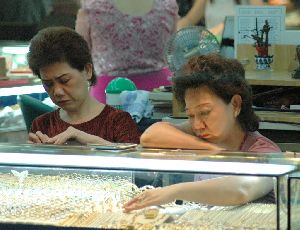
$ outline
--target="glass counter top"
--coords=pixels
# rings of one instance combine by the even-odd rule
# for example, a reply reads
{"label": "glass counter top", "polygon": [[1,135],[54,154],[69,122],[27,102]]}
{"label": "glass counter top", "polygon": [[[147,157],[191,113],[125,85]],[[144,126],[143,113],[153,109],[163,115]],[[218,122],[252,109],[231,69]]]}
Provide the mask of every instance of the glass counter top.
{"label": "glass counter top", "polygon": [[175,172],[184,173],[201,173],[250,175],[273,176],[280,176],[296,170],[299,166],[300,158],[290,158],[283,154],[273,153],[275,154],[257,154],[238,152],[221,152],[201,150],[159,149],[150,149],[138,147],[126,150],[96,150],[87,146],[79,146],[65,145],[59,146],[55,145],[7,144],[0,144],[0,165],[47,167],[80,168],[141,171]]}

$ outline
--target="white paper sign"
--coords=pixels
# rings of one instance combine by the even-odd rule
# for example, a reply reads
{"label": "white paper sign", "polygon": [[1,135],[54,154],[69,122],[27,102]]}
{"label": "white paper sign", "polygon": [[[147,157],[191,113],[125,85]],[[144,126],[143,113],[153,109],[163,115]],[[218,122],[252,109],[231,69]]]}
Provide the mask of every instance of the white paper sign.
{"label": "white paper sign", "polygon": [[257,33],[260,34],[263,27],[267,21],[270,27],[269,35],[269,44],[281,44],[282,34],[285,30],[285,10],[286,12],[285,6],[251,6],[241,5],[236,7],[235,28],[235,45],[242,44],[254,44],[255,42],[252,35]]}

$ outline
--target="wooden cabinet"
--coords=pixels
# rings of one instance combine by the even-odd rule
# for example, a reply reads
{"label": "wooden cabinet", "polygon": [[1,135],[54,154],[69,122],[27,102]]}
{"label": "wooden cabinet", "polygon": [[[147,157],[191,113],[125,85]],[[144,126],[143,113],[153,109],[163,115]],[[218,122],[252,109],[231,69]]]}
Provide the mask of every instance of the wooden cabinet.
{"label": "wooden cabinet", "polygon": [[[300,101],[300,79],[293,79],[291,76],[291,72],[285,71],[247,71],[246,74],[246,78],[249,83],[252,87],[255,95],[255,91],[259,88],[261,92],[265,89],[268,90],[273,89],[275,95],[278,88],[277,92],[281,90],[281,95],[284,95],[286,89],[286,92],[291,91],[292,88],[295,93],[296,98],[297,97],[295,101]],[[266,110],[258,111],[256,112],[262,120],[262,121],[281,122],[300,124],[300,112],[270,111]],[[255,99],[254,102],[255,105]]]}

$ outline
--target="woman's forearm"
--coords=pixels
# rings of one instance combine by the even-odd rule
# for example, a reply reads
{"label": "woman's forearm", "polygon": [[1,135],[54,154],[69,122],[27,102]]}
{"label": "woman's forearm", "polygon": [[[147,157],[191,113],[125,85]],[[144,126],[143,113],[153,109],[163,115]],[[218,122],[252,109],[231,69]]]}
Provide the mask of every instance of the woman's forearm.
{"label": "woman's forearm", "polygon": [[188,21],[190,25],[196,25],[200,20],[200,19],[204,17],[205,8],[206,2],[208,0],[195,0],[193,5],[192,7],[185,17],[187,21]]}
{"label": "woman's forearm", "polygon": [[142,135],[140,141],[142,146],[147,147],[173,148],[196,149],[206,149],[213,150],[220,149],[216,145],[206,142],[202,140],[195,136],[186,133],[180,130],[169,123],[165,122],[158,122],[148,128]]}
{"label": "woman's forearm", "polygon": [[241,205],[251,201],[259,198],[265,195],[272,190],[273,186],[273,180],[269,178],[247,177],[241,176],[230,176],[226,177],[221,177],[203,181],[183,183],[175,184],[168,187],[169,193],[172,194],[172,198],[178,200],[184,200],[197,202],[205,204],[214,205],[226,206],[231,205]]}
{"label": "woman's forearm", "polygon": [[76,32],[80,34],[86,41],[88,44],[90,49],[92,47],[90,35],[90,29],[88,16],[86,12],[82,9],[79,9],[78,13],[77,14],[75,25],[75,28]]}

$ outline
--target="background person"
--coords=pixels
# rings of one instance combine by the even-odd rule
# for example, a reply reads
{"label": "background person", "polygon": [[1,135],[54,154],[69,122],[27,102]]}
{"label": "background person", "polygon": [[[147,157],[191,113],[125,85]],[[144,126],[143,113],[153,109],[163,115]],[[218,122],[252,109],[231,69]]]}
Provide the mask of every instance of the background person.
{"label": "background person", "polygon": [[[177,22],[177,30],[179,30],[187,26],[197,25],[201,26],[205,26],[204,18],[199,18],[201,17],[201,13],[199,11],[197,12],[193,12],[194,10],[198,11],[197,7],[195,7],[197,0],[176,0],[179,9],[178,12],[180,18]],[[193,7],[194,5],[194,9]]]}
{"label": "background person", "polygon": [[[186,14],[186,15],[180,18],[177,23],[177,31],[184,27],[196,25],[201,24],[204,20],[204,24],[208,30],[217,36],[221,36],[224,28],[224,24],[225,16],[231,16],[235,15],[235,7],[240,4],[259,5],[263,5],[263,0],[194,0],[190,9]],[[185,5],[183,3],[178,5]],[[181,2],[181,0],[176,1]]]}
{"label": "background person", "polygon": [[59,108],[52,112],[41,115],[33,121],[29,134],[29,143],[44,143],[63,144],[73,140],[81,144],[95,143],[102,144],[108,144],[112,142],[125,142],[138,143],[140,135],[136,125],[129,113],[118,110],[110,106],[100,103],[89,94],[89,86],[96,84],[96,77],[94,71],[91,55],[86,41],[80,35],[70,28],[64,27],[50,27],[40,31],[31,41],[28,56],[28,63],[34,74],[40,78],[45,89],[51,99]]}
{"label": "background person", "polygon": [[91,94],[102,103],[106,103],[105,94],[106,87],[111,80],[117,77],[124,77],[128,78],[134,82],[138,90],[144,90],[151,91],[155,87],[172,85],[168,78],[172,75],[170,71],[166,66],[164,55],[164,51],[166,44],[170,37],[176,29],[176,25],[178,8],[175,0],[83,0],[81,8],[78,12],[76,24],[76,29],[88,42],[92,52],[92,55],[98,80],[97,84],[91,88]]}
{"label": "background person", "polygon": [[[156,123],[148,128],[141,136],[141,145],[148,147],[178,148],[201,149],[224,149],[234,151],[263,152],[280,152],[279,146],[257,132],[259,121],[252,108],[252,91],[245,79],[245,72],[242,65],[234,59],[226,59],[216,54],[211,55],[194,57],[184,66],[183,72],[174,78],[174,90],[176,98],[185,105],[188,122],[178,125],[174,125],[164,122]],[[176,199],[192,201],[212,205],[241,205],[267,195],[273,188],[273,182],[272,178],[241,176],[219,176],[197,175],[199,181],[175,184],[158,189],[149,190],[134,198],[123,206],[126,212],[152,205],[158,205],[170,202]]]}

